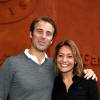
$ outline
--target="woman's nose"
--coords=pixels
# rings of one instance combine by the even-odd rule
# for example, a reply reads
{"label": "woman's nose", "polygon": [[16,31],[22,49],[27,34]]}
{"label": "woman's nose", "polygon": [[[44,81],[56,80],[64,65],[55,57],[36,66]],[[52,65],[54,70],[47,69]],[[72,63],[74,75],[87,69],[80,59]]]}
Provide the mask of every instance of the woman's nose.
{"label": "woman's nose", "polygon": [[66,62],[67,60],[67,58],[65,57],[63,57],[63,62]]}

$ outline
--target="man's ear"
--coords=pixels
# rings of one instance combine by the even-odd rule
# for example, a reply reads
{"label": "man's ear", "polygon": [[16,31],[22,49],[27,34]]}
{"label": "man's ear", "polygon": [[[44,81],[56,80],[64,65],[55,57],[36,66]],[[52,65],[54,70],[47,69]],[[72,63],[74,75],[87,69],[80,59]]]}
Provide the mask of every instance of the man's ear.
{"label": "man's ear", "polygon": [[33,37],[32,32],[29,33],[29,34],[30,39],[31,38]]}
{"label": "man's ear", "polygon": [[51,40],[51,45],[53,42],[53,40]]}

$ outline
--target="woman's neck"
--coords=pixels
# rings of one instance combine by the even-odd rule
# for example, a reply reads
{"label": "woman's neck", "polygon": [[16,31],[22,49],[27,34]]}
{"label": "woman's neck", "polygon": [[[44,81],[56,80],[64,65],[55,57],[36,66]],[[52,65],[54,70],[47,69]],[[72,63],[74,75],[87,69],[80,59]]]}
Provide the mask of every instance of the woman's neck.
{"label": "woman's neck", "polygon": [[72,77],[73,79],[73,73],[64,73],[62,74],[63,78],[63,81],[66,87],[67,92],[68,90],[72,84],[73,82]]}

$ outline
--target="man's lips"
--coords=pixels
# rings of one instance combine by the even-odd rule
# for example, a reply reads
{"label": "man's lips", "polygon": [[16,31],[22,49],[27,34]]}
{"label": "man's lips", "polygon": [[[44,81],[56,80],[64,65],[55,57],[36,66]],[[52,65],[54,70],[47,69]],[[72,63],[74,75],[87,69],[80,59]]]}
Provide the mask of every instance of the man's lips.
{"label": "man's lips", "polygon": [[39,40],[39,44],[43,46],[47,43],[46,42],[40,41]]}

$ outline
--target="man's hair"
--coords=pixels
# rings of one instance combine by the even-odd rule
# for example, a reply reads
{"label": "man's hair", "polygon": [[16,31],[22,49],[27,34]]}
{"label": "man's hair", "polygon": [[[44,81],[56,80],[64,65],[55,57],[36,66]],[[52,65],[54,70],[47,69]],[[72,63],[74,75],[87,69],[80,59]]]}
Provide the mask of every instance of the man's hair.
{"label": "man's hair", "polygon": [[44,21],[50,23],[54,29],[53,38],[55,36],[56,32],[56,25],[54,21],[48,16],[39,16],[41,17],[36,17],[32,22],[30,26],[30,32],[33,32],[36,24],[41,21]]}

